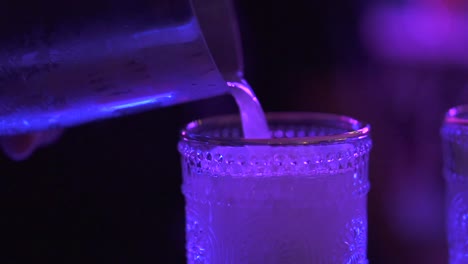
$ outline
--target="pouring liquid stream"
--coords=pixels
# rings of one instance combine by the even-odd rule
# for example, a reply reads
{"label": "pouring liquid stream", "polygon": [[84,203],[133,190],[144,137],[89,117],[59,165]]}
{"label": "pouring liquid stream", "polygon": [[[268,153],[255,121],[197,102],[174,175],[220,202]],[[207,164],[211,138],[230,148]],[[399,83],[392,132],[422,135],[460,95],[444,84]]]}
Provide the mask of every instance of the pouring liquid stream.
{"label": "pouring liquid stream", "polygon": [[226,82],[230,89],[230,92],[234,98],[239,108],[242,124],[245,139],[246,138],[271,138],[266,118],[263,110],[258,100],[253,91],[249,85],[245,80],[241,79],[240,81]]}

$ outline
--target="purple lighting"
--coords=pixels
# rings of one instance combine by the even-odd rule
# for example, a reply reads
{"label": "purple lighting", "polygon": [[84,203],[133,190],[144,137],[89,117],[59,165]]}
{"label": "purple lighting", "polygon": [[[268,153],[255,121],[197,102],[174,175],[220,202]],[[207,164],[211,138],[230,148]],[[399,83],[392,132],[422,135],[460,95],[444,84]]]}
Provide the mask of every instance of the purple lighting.
{"label": "purple lighting", "polygon": [[377,56],[392,61],[401,61],[435,63],[453,63],[468,66],[468,53],[466,47],[468,43],[468,32],[465,30],[468,25],[468,19],[464,13],[442,7],[420,6],[395,7],[389,7],[381,6],[369,9],[365,18],[362,22],[362,31],[363,39],[367,44],[368,48]]}

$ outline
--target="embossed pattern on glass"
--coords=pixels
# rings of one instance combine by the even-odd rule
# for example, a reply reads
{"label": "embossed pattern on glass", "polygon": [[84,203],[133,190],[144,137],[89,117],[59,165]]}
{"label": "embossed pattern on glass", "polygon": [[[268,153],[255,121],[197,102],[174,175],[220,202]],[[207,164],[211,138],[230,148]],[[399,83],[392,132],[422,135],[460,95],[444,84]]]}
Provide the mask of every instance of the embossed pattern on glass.
{"label": "embossed pattern on glass", "polygon": [[363,125],[354,120],[331,115],[307,114],[293,119],[282,115],[269,114],[269,122],[273,140],[243,140],[239,122],[222,117],[189,125],[178,146],[182,157],[183,183],[182,189],[186,200],[186,246],[188,263],[312,263],[323,264],[327,263],[366,264],[367,232],[367,196],[370,186],[367,172],[371,141],[368,135],[368,128],[353,135],[353,131],[361,129]]}
{"label": "embossed pattern on glass", "polygon": [[444,172],[446,183],[447,215],[447,236],[449,247],[449,264],[468,264],[468,106],[458,106],[449,110],[446,116],[441,132],[443,144]]}

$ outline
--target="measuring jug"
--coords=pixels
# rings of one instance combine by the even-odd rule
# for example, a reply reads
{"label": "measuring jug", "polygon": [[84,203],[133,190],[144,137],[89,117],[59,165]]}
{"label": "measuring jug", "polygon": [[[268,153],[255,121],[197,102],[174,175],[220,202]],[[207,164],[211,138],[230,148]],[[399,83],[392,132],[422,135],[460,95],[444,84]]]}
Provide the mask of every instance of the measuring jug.
{"label": "measuring jug", "polygon": [[229,91],[226,82],[242,75],[242,60],[237,25],[231,0],[85,0],[73,1],[51,0],[2,0],[0,6],[0,136],[74,125],[96,120],[220,95]]}

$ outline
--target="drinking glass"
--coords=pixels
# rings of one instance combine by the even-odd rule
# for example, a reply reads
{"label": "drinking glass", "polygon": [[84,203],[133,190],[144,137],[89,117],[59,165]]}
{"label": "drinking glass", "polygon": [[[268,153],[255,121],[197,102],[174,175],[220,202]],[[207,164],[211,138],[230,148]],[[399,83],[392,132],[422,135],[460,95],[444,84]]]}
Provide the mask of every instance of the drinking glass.
{"label": "drinking glass", "polygon": [[449,263],[456,264],[468,263],[468,105],[462,105],[450,109],[446,114],[441,131],[443,151],[444,167],[444,176],[446,184],[446,192],[447,212],[446,217],[447,235],[449,250]]}
{"label": "drinking glass", "polygon": [[370,126],[351,118],[330,114],[308,113],[271,113],[267,116],[272,138],[264,139],[243,139],[241,122],[239,116],[222,116],[195,121],[187,125],[182,132],[178,147],[182,158],[183,183],[182,188],[186,203],[186,250],[188,263],[296,263],[367,263],[366,253],[367,243],[367,196],[370,186],[368,178],[368,160],[371,147]]}

